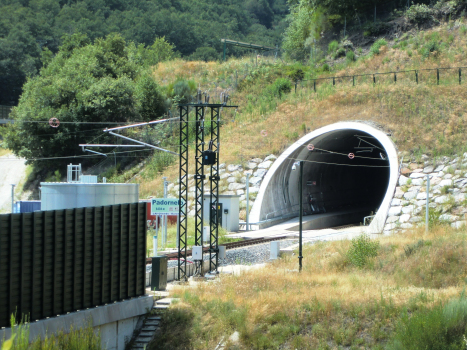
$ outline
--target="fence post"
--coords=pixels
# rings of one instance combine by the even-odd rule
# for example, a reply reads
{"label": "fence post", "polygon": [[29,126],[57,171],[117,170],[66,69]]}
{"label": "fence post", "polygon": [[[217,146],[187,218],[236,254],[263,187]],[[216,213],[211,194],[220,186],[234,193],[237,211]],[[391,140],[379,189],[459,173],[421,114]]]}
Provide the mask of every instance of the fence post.
{"label": "fence post", "polygon": [[437,85],[439,85],[439,69],[437,69]]}
{"label": "fence post", "polygon": [[416,81],[417,85],[419,81],[418,78],[418,72],[419,71],[415,70]]}
{"label": "fence post", "polygon": [[459,68],[459,85],[461,85],[461,76],[462,72],[461,74],[461,68]]}
{"label": "fence post", "polygon": [[335,77],[332,78],[333,84],[334,87],[335,85]]}
{"label": "fence post", "polygon": [[394,83],[398,82],[397,81],[397,76],[395,72],[394,74]]}
{"label": "fence post", "polygon": [[374,73],[373,76],[373,84],[376,84],[376,79]]}
{"label": "fence post", "polygon": [[353,76],[353,86],[355,86],[355,76]]}
{"label": "fence post", "polygon": [[314,88],[314,92],[316,92],[316,80],[314,80],[313,84]]}
{"label": "fence post", "polygon": [[295,82],[295,93],[296,95],[297,87],[297,82]]}

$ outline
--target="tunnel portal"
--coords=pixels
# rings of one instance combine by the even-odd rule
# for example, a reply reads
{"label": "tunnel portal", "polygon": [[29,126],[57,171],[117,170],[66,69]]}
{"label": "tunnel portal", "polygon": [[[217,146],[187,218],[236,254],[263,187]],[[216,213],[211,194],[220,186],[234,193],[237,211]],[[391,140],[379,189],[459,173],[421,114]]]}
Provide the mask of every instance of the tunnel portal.
{"label": "tunnel portal", "polygon": [[376,214],[372,229],[374,231],[381,231],[397,181],[398,167],[395,146],[385,133],[364,123],[335,123],[308,134],[286,150],[276,161],[267,174],[262,184],[257,198],[252,209],[251,221],[258,220],[261,228],[299,215],[299,175],[298,166],[292,166],[298,161],[304,161],[302,190],[304,215],[309,215],[303,228],[313,229],[337,226],[353,223],[363,222],[364,217]]}

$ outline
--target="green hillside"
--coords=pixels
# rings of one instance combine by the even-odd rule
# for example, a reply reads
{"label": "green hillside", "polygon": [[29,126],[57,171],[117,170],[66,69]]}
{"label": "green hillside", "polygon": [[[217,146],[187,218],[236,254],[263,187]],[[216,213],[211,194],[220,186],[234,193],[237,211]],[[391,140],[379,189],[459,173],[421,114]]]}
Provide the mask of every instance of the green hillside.
{"label": "green hillside", "polygon": [[[182,56],[194,59],[218,59],[222,50],[220,38],[229,38],[273,46],[280,45],[282,33],[286,25],[284,19],[288,11],[286,0],[268,0],[196,1],[179,0],[175,1],[147,1],[143,0],[125,1],[73,1],[39,0],[28,1],[12,0],[0,0],[0,94],[0,105],[16,105],[24,83],[27,77],[35,76],[42,65],[41,55],[47,55],[47,49],[55,54],[62,43],[62,36],[78,33],[86,34],[91,40],[104,37],[111,33],[120,33],[127,42],[131,41],[137,44],[152,45],[156,38],[162,37],[175,46],[176,51]],[[228,55],[240,55],[244,50],[229,47]]]}

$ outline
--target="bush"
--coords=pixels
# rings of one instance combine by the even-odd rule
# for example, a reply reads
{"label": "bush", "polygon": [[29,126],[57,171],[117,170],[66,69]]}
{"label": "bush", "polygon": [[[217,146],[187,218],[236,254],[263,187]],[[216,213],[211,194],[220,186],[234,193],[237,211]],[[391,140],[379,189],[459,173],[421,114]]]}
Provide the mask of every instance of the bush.
{"label": "bush", "polygon": [[346,55],[346,51],[344,50],[346,49],[340,48],[335,52],[334,57],[334,59],[337,59],[341,57],[345,57]]}
{"label": "bush", "polygon": [[325,72],[329,72],[330,70],[330,68],[328,64],[326,63],[324,63],[321,68],[322,71]]}
{"label": "bush", "polygon": [[372,241],[368,235],[363,234],[356,238],[352,239],[351,246],[347,253],[347,257],[350,263],[356,267],[362,268],[368,263],[369,259],[377,256],[379,247],[379,241]]}
{"label": "bush", "polygon": [[437,41],[435,40],[431,40],[425,45],[424,45],[420,51],[420,53],[423,57],[428,58],[430,54],[431,53],[435,53],[433,54],[438,55],[440,51],[440,47]]}
{"label": "bush", "polygon": [[329,54],[333,53],[339,48],[339,44],[338,41],[335,40],[331,41],[328,45],[328,52]]}
{"label": "bush", "polygon": [[305,76],[305,73],[302,68],[294,67],[293,67],[288,71],[287,75],[291,78],[290,79],[295,82],[303,80]]}
{"label": "bush", "polygon": [[381,52],[379,51],[382,46],[386,46],[387,45],[387,41],[384,39],[379,39],[371,46],[370,51],[372,54],[377,55]]}
{"label": "bush", "polygon": [[279,95],[279,97],[282,97],[282,94],[291,92],[291,83],[288,79],[282,78],[278,78],[273,84],[271,87],[272,91],[275,95]]}
{"label": "bush", "polygon": [[356,60],[356,56],[354,52],[352,51],[348,51],[346,54],[346,58],[348,62],[354,62]]}
{"label": "bush", "polygon": [[448,303],[443,307],[439,304],[430,310],[424,310],[413,313],[409,318],[408,312],[405,314],[398,325],[392,341],[387,348],[390,350],[401,350],[430,349],[434,350],[459,349],[465,349],[464,337],[466,333],[467,321],[467,299],[462,295],[459,299],[453,300]]}
{"label": "bush", "polygon": [[409,21],[413,23],[418,23],[420,24],[432,19],[432,13],[433,11],[427,5],[423,4],[415,4],[410,7],[406,12],[406,16]]}

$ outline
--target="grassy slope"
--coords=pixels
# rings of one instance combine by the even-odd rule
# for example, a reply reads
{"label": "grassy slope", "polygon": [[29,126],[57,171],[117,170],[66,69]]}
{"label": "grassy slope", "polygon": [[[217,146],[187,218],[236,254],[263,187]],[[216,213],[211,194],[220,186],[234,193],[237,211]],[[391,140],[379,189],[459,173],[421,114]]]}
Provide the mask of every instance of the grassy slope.
{"label": "grassy slope", "polygon": [[[287,77],[288,72],[293,68],[281,62],[263,59],[256,68],[251,59],[231,60],[226,63],[173,61],[156,66],[154,73],[156,79],[164,85],[178,77],[194,79],[202,90],[208,90],[212,97],[227,89],[233,89],[236,71],[240,88],[232,94],[232,102],[239,105],[238,110],[226,110],[222,112],[224,124],[221,133],[221,162],[240,163],[252,158],[280,153],[306,132],[338,121],[361,120],[376,122],[389,132],[400,151],[417,157],[424,153],[434,156],[465,151],[464,139],[467,104],[466,78],[459,87],[457,71],[441,71],[441,84],[436,86],[436,72],[420,73],[420,84],[416,85],[414,73],[398,73],[398,82],[394,84],[392,75],[377,77],[377,84],[373,86],[371,78],[356,78],[357,86],[352,87],[351,79],[337,80],[337,85],[333,88],[329,81],[317,83],[318,92],[314,94],[311,82],[303,82],[298,86],[297,93],[292,92],[280,98],[271,94],[268,89],[277,77]],[[430,68],[467,66],[467,25],[450,23],[427,32],[419,32],[382,47],[379,55],[363,56],[355,62],[337,64],[335,72],[323,73],[309,69],[306,77],[344,76],[368,73]],[[143,196],[160,195],[162,187],[161,175],[153,174],[139,180]],[[424,48],[432,41],[437,42],[439,50],[426,57],[422,55]],[[178,177],[178,166],[168,167],[164,174],[172,181]],[[262,135],[262,131],[268,132],[266,137]],[[177,145],[178,140],[173,140],[172,144]]]}
{"label": "grassy slope", "polygon": [[[296,272],[298,263],[296,256],[283,258],[262,269],[235,276],[221,276],[220,283],[200,284],[196,287],[179,287],[170,294],[182,299],[165,318],[168,333],[158,340],[153,349],[182,349],[186,348],[203,349],[213,349],[223,336],[229,336],[235,331],[240,332],[240,343],[230,349],[274,349],[280,347],[284,349],[335,349],[342,346],[358,349],[373,349],[384,348],[404,314],[424,313],[433,306],[459,295],[465,286],[467,271],[464,262],[467,257],[465,230],[454,231],[445,227],[436,227],[427,236],[423,230],[381,238],[377,257],[371,259],[362,270],[351,265],[346,255],[352,242],[344,241],[318,244],[304,248],[304,266],[301,275]],[[184,340],[173,334],[184,333]]]}
{"label": "grassy slope", "polygon": [[[182,299],[165,319],[167,331],[153,348],[179,348],[214,349],[222,337],[227,337],[236,330],[240,332],[240,343],[227,347],[234,349],[283,349],[385,348],[405,315],[427,315],[429,309],[459,295],[465,287],[467,275],[464,262],[467,257],[465,230],[455,231],[447,227],[437,227],[427,235],[421,231],[381,238],[378,254],[363,270],[350,265],[346,254],[351,244],[347,241],[319,244],[305,249],[304,270],[300,276],[291,271],[297,268],[297,257],[281,259],[263,270],[235,276],[224,276],[218,284],[202,284],[196,288],[179,288],[171,294]],[[340,84],[333,88],[323,84],[315,94],[307,84],[281,99],[268,97],[263,91],[275,78],[284,74],[285,68],[279,64],[260,67],[252,83],[244,82],[234,98],[240,106],[234,122],[228,122],[223,128],[221,161],[231,163],[282,151],[305,132],[341,120],[368,120],[381,124],[391,135],[401,152],[416,158],[425,153],[435,156],[464,151],[467,98],[466,85],[457,85],[454,74],[449,81],[443,80],[439,86],[428,80],[416,85],[413,77],[405,79],[399,74],[397,85],[391,82],[391,76],[375,85],[359,81],[356,87]],[[400,48],[383,47],[380,54],[340,67],[327,75],[347,75],[386,71],[431,68],[439,66],[467,66],[465,26],[455,26],[451,24],[407,37]],[[184,72],[188,63],[179,62],[157,67],[154,75],[163,81],[176,70]],[[440,50],[425,57],[420,54],[424,46],[433,39],[438,42]],[[205,79],[216,76],[225,66],[212,63]],[[420,339],[431,334],[432,325],[427,323],[425,331],[417,335]],[[142,186],[148,189],[161,185],[155,180]],[[176,178],[176,166],[166,172],[172,179]],[[241,62],[229,61],[230,67],[241,66]],[[267,131],[268,137],[261,136],[262,130]],[[201,76],[202,68],[194,76]]]}

